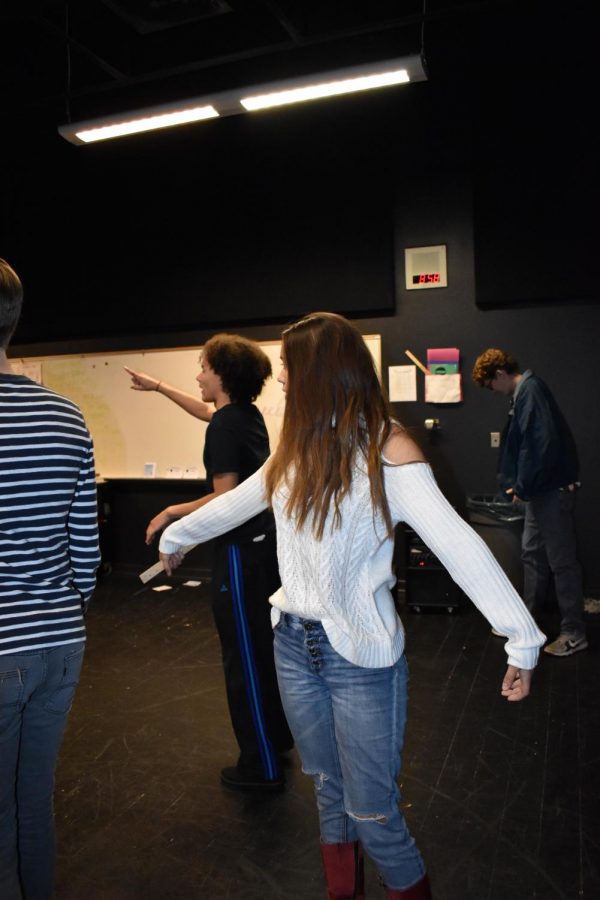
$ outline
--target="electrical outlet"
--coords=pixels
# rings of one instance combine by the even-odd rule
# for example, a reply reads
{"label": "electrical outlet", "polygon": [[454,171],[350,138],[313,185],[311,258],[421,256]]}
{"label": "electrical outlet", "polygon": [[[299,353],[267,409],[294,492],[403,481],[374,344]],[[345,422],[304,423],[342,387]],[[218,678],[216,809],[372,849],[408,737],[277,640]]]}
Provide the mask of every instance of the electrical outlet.
{"label": "electrical outlet", "polygon": [[490,446],[493,448],[498,448],[500,445],[500,432],[490,432]]}

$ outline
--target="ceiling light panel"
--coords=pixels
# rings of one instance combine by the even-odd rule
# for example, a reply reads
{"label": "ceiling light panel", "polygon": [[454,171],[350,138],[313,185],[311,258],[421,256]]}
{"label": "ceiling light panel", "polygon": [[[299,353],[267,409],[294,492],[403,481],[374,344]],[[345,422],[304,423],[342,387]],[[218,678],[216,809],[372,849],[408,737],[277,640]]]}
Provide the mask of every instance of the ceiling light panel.
{"label": "ceiling light panel", "polygon": [[294,79],[229,91],[143,109],[126,114],[118,114],[84,122],[70,123],[59,127],[59,133],[67,140],[75,144],[85,144],[162,128],[251,111],[274,108],[289,104],[367,91],[425,80],[426,75],[420,56],[406,57]]}

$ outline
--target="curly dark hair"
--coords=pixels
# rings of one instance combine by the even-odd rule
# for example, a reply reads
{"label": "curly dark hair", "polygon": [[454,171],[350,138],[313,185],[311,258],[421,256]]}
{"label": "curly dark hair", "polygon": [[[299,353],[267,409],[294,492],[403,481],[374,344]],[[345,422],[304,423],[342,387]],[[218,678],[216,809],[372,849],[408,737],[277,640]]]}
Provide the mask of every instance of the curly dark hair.
{"label": "curly dark hair", "polygon": [[509,374],[513,374],[519,372],[519,366],[517,360],[501,349],[489,348],[478,357],[475,363],[472,373],[472,379],[482,387],[493,380],[498,370],[502,370]]}
{"label": "curly dark hair", "polygon": [[261,392],[265,382],[272,373],[272,366],[268,357],[256,342],[235,334],[217,334],[207,341],[202,350],[203,357],[210,367],[221,379],[223,388],[234,403],[240,404],[253,402]]}
{"label": "curly dark hair", "polygon": [[0,257],[0,348],[6,348],[18,323],[22,307],[23,291],[21,282],[17,274],[5,260]]}

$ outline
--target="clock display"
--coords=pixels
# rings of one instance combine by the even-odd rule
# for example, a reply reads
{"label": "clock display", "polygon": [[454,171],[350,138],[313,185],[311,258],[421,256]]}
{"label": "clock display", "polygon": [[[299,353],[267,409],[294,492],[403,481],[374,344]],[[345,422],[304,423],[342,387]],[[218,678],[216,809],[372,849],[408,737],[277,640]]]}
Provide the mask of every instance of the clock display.
{"label": "clock display", "polygon": [[405,248],[405,285],[407,290],[411,291],[428,290],[448,287],[446,244],[445,245],[426,246]]}
{"label": "clock display", "polygon": [[412,276],[412,283],[416,285],[417,284],[435,284],[440,282],[441,278],[439,271],[434,273],[422,273]]}

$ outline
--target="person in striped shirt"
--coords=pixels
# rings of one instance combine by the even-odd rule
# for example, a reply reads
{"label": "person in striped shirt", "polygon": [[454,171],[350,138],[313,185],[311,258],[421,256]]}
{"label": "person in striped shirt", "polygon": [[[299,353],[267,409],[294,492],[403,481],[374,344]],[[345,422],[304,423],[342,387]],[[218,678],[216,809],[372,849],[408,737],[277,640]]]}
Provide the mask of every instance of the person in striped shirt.
{"label": "person in striped shirt", "polygon": [[18,276],[8,263],[0,258],[0,896],[5,900],[46,900],[53,895],[55,844],[53,813],[54,775],[60,746],[82,666],[85,641],[84,615],[95,585],[95,574],[100,560],[93,445],[80,410],[73,402],[21,375],[13,374],[7,358],[7,347],[20,317],[23,292]]}

